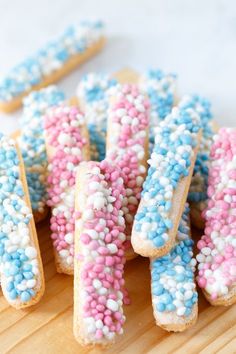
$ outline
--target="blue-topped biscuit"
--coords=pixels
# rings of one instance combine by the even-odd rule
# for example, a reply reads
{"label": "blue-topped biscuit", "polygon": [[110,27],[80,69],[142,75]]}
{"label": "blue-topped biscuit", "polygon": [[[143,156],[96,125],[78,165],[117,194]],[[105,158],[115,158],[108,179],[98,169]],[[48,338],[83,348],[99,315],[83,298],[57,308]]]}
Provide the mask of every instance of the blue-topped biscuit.
{"label": "blue-topped biscuit", "polygon": [[[68,27],[58,38],[49,42],[34,54],[16,66],[8,73],[6,77],[0,80],[0,108],[5,111],[9,111],[14,109],[20,105],[22,97],[33,89],[43,85],[44,86],[53,82],[53,79],[49,79],[55,72],[57,80],[64,75],[76,65],[80,63],[79,58],[76,62],[75,56],[80,55],[81,61],[84,60],[81,54],[86,54],[88,49],[92,48],[88,55],[94,54],[103,45],[103,23],[100,21],[83,21],[77,25]],[[99,47],[96,50],[92,51],[93,46]],[[63,70],[66,65],[68,65],[68,70]],[[19,102],[16,105],[16,100],[20,98]],[[101,42],[101,46],[97,44]]]}
{"label": "blue-topped biscuit", "polygon": [[193,241],[190,236],[189,217],[189,208],[187,204],[181,218],[176,237],[176,243],[169,253],[164,256],[163,257],[151,260],[151,286],[152,300],[154,316],[158,325],[168,330],[181,331],[193,324],[196,320],[197,316],[197,303],[198,297],[194,276],[196,261],[193,257]]}
{"label": "blue-topped biscuit", "polygon": [[159,125],[155,130],[155,143],[151,157],[148,161],[149,167],[147,176],[143,186],[142,196],[136,216],[133,228],[131,241],[135,252],[144,256],[155,257],[159,257],[169,252],[174,243],[177,230],[186,199],[200,138],[201,122],[198,114],[192,108],[182,109],[175,107],[172,111]]}
{"label": "blue-topped biscuit", "polygon": [[16,308],[20,308],[32,305],[39,300],[44,290],[44,283],[42,265],[36,232],[32,213],[29,198],[24,171],[23,162],[14,140],[0,134],[0,227],[0,262],[1,284],[4,295],[9,303]]}

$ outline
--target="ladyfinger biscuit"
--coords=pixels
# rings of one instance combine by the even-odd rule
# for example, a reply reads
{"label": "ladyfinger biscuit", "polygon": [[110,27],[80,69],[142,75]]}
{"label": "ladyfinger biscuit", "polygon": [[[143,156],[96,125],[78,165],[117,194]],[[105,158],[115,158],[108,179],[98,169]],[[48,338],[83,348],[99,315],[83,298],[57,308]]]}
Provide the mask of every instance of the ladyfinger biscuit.
{"label": "ladyfinger biscuit", "polygon": [[113,342],[118,335],[123,333],[123,324],[125,320],[123,309],[124,296],[123,292],[124,282],[123,273],[125,260],[123,243],[125,239],[125,222],[122,210],[122,204],[125,193],[121,171],[104,160],[100,162],[90,162],[81,164],[78,170],[76,185],[76,191],[75,208],[77,217],[75,235],[75,253],[74,262],[75,266],[74,285],[74,336],[81,345],[90,345],[97,344],[106,346]]}
{"label": "ladyfinger biscuit", "polygon": [[213,144],[211,148],[210,156],[211,160],[209,169],[208,186],[208,197],[207,208],[203,211],[203,216],[205,220],[205,232],[201,239],[197,245],[200,251],[196,258],[198,262],[198,284],[202,289],[209,302],[213,305],[230,305],[236,301],[236,180],[236,130],[228,128],[221,128],[218,134],[213,137]]}
{"label": "ladyfinger biscuit", "polygon": [[76,106],[68,106],[63,105],[50,108],[44,118],[45,137],[48,161],[48,174],[47,178],[48,204],[52,210],[52,214],[50,222],[52,232],[51,237],[53,241],[57,271],[60,273],[73,274],[74,238],[75,211],[74,209],[76,172],[80,163],[85,160],[89,160],[90,156],[88,131],[85,122],[85,118]]}
{"label": "ladyfinger biscuit", "polygon": [[196,261],[193,257],[193,242],[190,237],[189,216],[189,208],[187,203],[181,218],[177,233],[175,244],[171,251],[163,257],[151,260],[151,284],[152,300],[154,315],[157,325],[168,331],[180,332],[185,330],[194,324],[197,320],[198,310],[197,300],[198,298],[194,276]]}
{"label": "ladyfinger biscuit", "polygon": [[14,140],[5,136],[1,135],[0,140],[0,196],[1,200],[0,225],[0,265],[1,285],[4,296],[10,305],[18,309],[31,306],[38,302],[41,298],[44,292],[44,280],[43,269],[35,226],[31,208],[24,168],[23,161],[18,147]]}
{"label": "ladyfinger biscuit", "polygon": [[106,148],[107,115],[109,102],[109,98],[113,91],[112,89],[117,85],[117,81],[107,75],[98,73],[89,73],[83,77],[79,84],[77,88],[77,97],[79,102],[79,106],[85,114],[86,121],[88,128],[90,139],[91,159],[97,161],[101,161],[105,158]]}
{"label": "ladyfinger biscuit", "polygon": [[130,240],[132,227],[135,214],[141,197],[142,185],[146,175],[147,167],[148,151],[149,113],[150,103],[146,96],[141,93],[136,85],[131,85],[127,84],[117,86],[115,95],[112,97],[108,112],[107,146],[106,155],[106,160],[112,162],[122,170],[126,195],[123,201],[123,210],[126,223],[125,233],[126,237],[125,247],[127,259],[131,259],[136,256],[133,251]]}
{"label": "ladyfinger biscuit", "polygon": [[159,125],[155,130],[155,145],[151,157],[148,161],[149,167],[148,174],[143,186],[142,196],[135,219],[132,231],[131,242],[135,252],[141,255],[149,257],[161,257],[170,251],[174,244],[180,219],[183,211],[186,200],[198,148],[201,136],[201,126],[198,114],[192,109],[182,110],[175,106],[170,114]]}
{"label": "ladyfinger biscuit", "polygon": [[1,80],[0,85],[0,110],[7,113],[16,110],[22,103],[23,98],[33,90],[38,90],[54,83],[62,78],[78,66],[94,55],[103,48],[105,42],[105,38],[103,34],[103,24],[98,21],[93,22],[83,21],[79,25],[68,27],[60,37],[55,40],[48,43],[34,54],[11,70],[6,77]]}
{"label": "ladyfinger biscuit", "polygon": [[30,196],[35,222],[39,222],[47,216],[48,209],[46,205],[46,179],[47,163],[46,150],[43,129],[43,116],[49,107],[55,106],[66,99],[63,92],[59,91],[56,86],[50,86],[42,90],[33,92],[24,99],[24,104],[22,117],[20,118],[21,133],[18,140],[25,166],[27,180]]}

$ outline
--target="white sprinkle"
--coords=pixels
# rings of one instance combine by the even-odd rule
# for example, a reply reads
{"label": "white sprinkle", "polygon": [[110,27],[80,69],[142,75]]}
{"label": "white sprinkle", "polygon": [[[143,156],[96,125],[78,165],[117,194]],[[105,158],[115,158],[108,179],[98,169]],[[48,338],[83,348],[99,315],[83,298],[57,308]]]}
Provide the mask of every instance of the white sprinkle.
{"label": "white sprinkle", "polygon": [[98,235],[97,231],[93,230],[87,230],[86,233],[93,239],[97,239],[98,237]]}
{"label": "white sprinkle", "polygon": [[118,237],[123,243],[126,239],[126,237],[124,233],[120,233],[118,236]]}
{"label": "white sprinkle", "polygon": [[35,258],[37,256],[37,252],[36,248],[32,247],[28,247],[25,249],[25,253],[28,258],[31,259]]}
{"label": "white sprinkle", "polygon": [[159,183],[163,186],[166,186],[170,184],[168,183],[170,183],[168,178],[164,177],[161,177],[159,182],[161,182]]}
{"label": "white sprinkle", "polygon": [[116,114],[118,117],[122,117],[126,115],[127,113],[126,109],[123,109],[121,108],[116,110]]}
{"label": "white sprinkle", "polygon": [[187,290],[190,290],[194,288],[195,288],[195,284],[190,282],[187,283],[182,286]]}
{"label": "white sprinkle", "polygon": [[190,290],[187,290],[184,295],[184,299],[187,300],[192,298],[193,294],[194,293]]}
{"label": "white sprinkle", "polygon": [[176,265],[175,268],[176,272],[179,273],[183,273],[184,271],[184,267],[182,266]]}
{"label": "white sprinkle", "polygon": [[64,145],[68,145],[70,144],[72,140],[70,136],[70,135],[64,133],[60,133],[58,137],[58,140],[59,144]]}
{"label": "white sprinkle", "polygon": [[108,299],[106,304],[107,308],[114,312],[118,311],[118,309],[119,307],[117,302],[111,299]]}
{"label": "white sprinkle", "polygon": [[90,220],[94,218],[94,215],[93,210],[89,209],[87,211],[86,209],[83,213],[83,219],[86,220]]}
{"label": "white sprinkle", "polygon": [[95,324],[89,324],[87,327],[87,331],[90,335],[91,334],[96,332],[96,328]]}
{"label": "white sprinkle", "polygon": [[62,258],[65,258],[69,256],[69,251],[67,250],[61,250],[60,249],[59,254]]}
{"label": "white sprinkle", "polygon": [[102,320],[97,320],[95,323],[97,329],[102,329],[103,328],[103,324]]}
{"label": "white sprinkle", "polygon": [[25,291],[27,289],[27,285],[25,284],[20,283],[20,284],[17,285],[17,289],[21,291]]}
{"label": "white sprinkle", "polygon": [[150,231],[152,227],[151,223],[145,222],[142,224],[142,232],[146,232]]}
{"label": "white sprinkle", "polygon": [[107,326],[103,326],[102,330],[104,335],[107,335],[109,332],[109,328]]}
{"label": "white sprinkle", "polygon": [[106,198],[99,197],[97,198],[95,198],[94,203],[94,208],[98,210],[100,210],[104,207],[106,202],[105,199]]}
{"label": "white sprinkle", "polygon": [[69,265],[73,264],[74,259],[73,256],[68,256],[66,259],[66,263]]}
{"label": "white sprinkle", "polygon": [[183,300],[184,296],[181,292],[177,291],[176,294],[176,299],[181,300],[179,301]]}
{"label": "white sprinkle", "polygon": [[36,284],[36,279],[31,279],[26,282],[27,288],[34,288]]}
{"label": "white sprinkle", "polygon": [[116,245],[111,243],[112,244],[108,244],[107,247],[109,250],[111,254],[117,253],[118,251],[118,249]]}
{"label": "white sprinkle", "polygon": [[208,247],[203,247],[201,250],[202,253],[207,256],[211,254],[211,249]]}
{"label": "white sprinkle", "polygon": [[65,235],[65,241],[69,244],[73,244],[74,240],[74,237],[72,233],[69,233]]}
{"label": "white sprinkle", "polygon": [[182,307],[183,305],[183,304],[179,299],[178,301],[177,299],[173,301],[173,304],[178,308]]}
{"label": "white sprinkle", "polygon": [[97,279],[94,279],[93,282],[93,287],[96,289],[100,289],[102,287],[102,283]]}
{"label": "white sprinkle", "polygon": [[196,258],[199,263],[204,263],[205,259],[205,256],[201,253],[199,253],[196,257]]}
{"label": "white sprinkle", "polygon": [[177,315],[179,316],[183,316],[186,310],[186,306],[185,308],[184,306],[177,309]]}
{"label": "white sprinkle", "polygon": [[128,116],[123,116],[121,120],[121,123],[124,124],[131,124],[132,122],[132,118]]}

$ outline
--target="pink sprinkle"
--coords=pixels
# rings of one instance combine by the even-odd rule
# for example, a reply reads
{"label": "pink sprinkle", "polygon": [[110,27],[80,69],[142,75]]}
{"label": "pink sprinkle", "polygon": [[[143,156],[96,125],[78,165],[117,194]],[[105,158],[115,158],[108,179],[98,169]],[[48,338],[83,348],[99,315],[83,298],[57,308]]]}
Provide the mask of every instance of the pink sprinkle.
{"label": "pink sprinkle", "polygon": [[96,333],[95,336],[97,340],[98,338],[98,340],[102,338],[103,337],[103,333],[102,330],[98,329],[97,331],[96,329]]}

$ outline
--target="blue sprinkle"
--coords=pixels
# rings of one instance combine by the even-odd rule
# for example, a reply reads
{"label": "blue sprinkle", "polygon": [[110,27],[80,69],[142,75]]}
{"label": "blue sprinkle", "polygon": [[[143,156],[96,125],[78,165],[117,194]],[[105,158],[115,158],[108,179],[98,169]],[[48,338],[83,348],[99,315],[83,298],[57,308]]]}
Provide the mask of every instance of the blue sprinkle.
{"label": "blue sprinkle", "polygon": [[23,265],[23,269],[26,273],[27,272],[32,270],[32,265],[27,263]]}
{"label": "blue sprinkle", "polygon": [[160,237],[156,237],[153,241],[154,245],[159,248],[163,246],[164,244],[164,240]]}
{"label": "blue sprinkle", "polygon": [[31,296],[29,292],[27,291],[23,291],[21,294],[21,300],[24,302],[26,302],[30,300]]}
{"label": "blue sprinkle", "polygon": [[173,303],[169,303],[166,307],[166,310],[172,312],[176,310],[176,308],[174,304]]}
{"label": "blue sprinkle", "polygon": [[166,305],[170,304],[172,302],[172,298],[170,294],[166,293],[163,295],[162,294],[161,300],[162,298],[162,302]]}
{"label": "blue sprinkle", "polygon": [[157,311],[161,312],[165,311],[166,307],[165,304],[161,303],[158,302],[156,305],[156,307]]}
{"label": "blue sprinkle", "polygon": [[161,265],[159,265],[156,269],[157,273],[163,273],[166,269],[166,267]]}
{"label": "blue sprinkle", "polygon": [[14,283],[12,282],[8,282],[6,288],[8,292],[12,291],[14,288]]}
{"label": "blue sprinkle", "polygon": [[15,259],[12,263],[14,265],[19,268],[20,266],[21,268],[21,261],[19,259]]}
{"label": "blue sprinkle", "polygon": [[182,272],[181,274],[177,274],[176,277],[175,277],[178,282],[183,282],[185,278],[185,276]]}
{"label": "blue sprinkle", "polygon": [[14,289],[9,292],[9,296],[11,300],[15,300],[17,297],[17,291]]}
{"label": "blue sprinkle", "polygon": [[19,282],[20,284],[23,279],[23,275],[21,274],[17,274],[14,279],[17,284],[18,284]]}
{"label": "blue sprinkle", "polygon": [[188,308],[186,308],[184,315],[186,316],[190,316],[192,312],[192,310]]}
{"label": "blue sprinkle", "polygon": [[23,274],[24,278],[28,280],[33,278],[33,273],[31,272],[24,272]]}
{"label": "blue sprinkle", "polygon": [[9,275],[15,276],[14,275],[18,274],[19,270],[20,269],[16,266],[14,265],[11,265],[10,269],[9,267]]}
{"label": "blue sprinkle", "polygon": [[154,287],[153,286],[152,293],[157,296],[158,296],[162,294],[164,290],[163,286],[159,284],[160,285],[158,285]]}
{"label": "blue sprinkle", "polygon": [[35,291],[32,289],[28,289],[29,294],[30,292],[31,297],[35,296]]}

